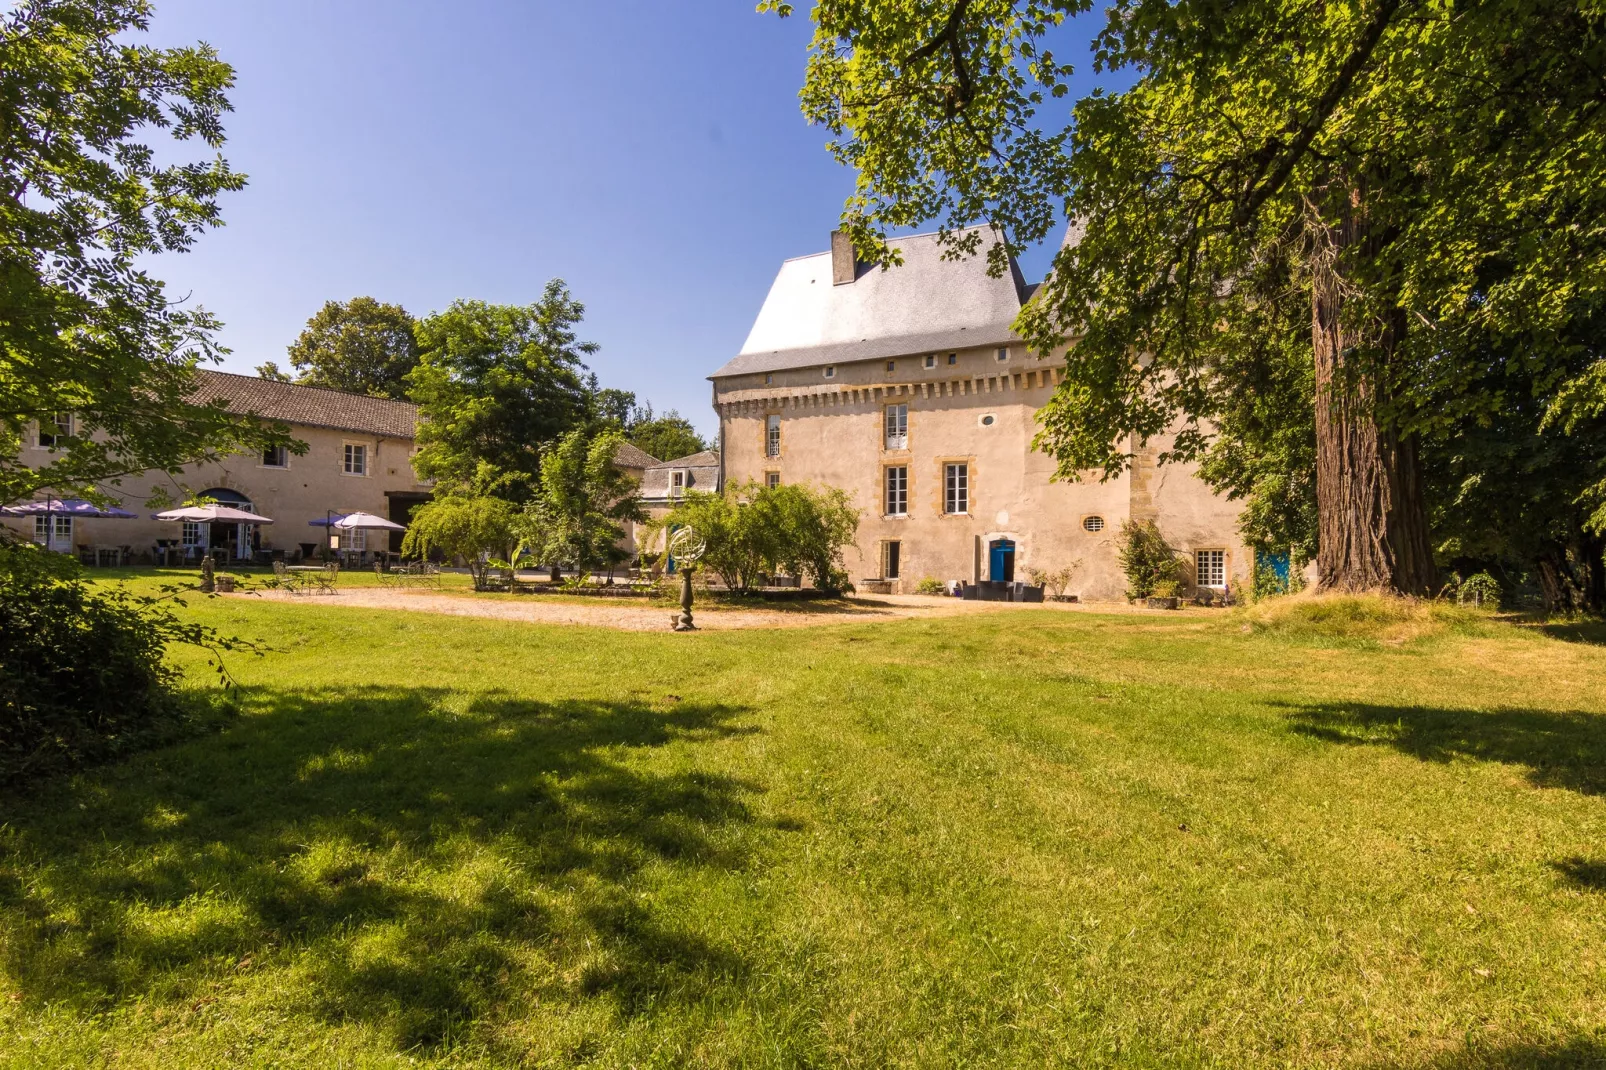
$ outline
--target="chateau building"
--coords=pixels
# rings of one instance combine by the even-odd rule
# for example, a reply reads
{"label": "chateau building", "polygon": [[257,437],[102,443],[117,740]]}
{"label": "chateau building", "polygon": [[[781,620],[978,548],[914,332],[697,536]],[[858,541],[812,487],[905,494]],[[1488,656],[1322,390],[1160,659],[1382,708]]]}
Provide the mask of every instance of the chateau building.
{"label": "chateau building", "polygon": [[1011,325],[1032,292],[1012,260],[1007,275],[989,277],[984,256],[945,260],[935,234],[896,239],[904,263],[886,270],[858,262],[845,235],[833,232],[830,251],[784,261],[741,352],[712,375],[724,482],[802,482],[843,487],[862,511],[857,544],[846,557],[852,579],[884,579],[906,593],[925,577],[945,581],[1026,580],[1031,570],[1076,569],[1068,591],[1088,600],[1120,599],[1127,585],[1117,557],[1119,530],[1127,520],[1151,519],[1191,566],[1191,582],[1219,592],[1246,582],[1253,560],[1237,529],[1239,508],[1211,490],[1188,464],[1155,464],[1167,441],[1151,439],[1126,473],[1102,483],[1092,471],[1079,482],[1054,481],[1054,460],[1032,449],[1039,411],[1062,378],[1062,355],[1030,353]]}

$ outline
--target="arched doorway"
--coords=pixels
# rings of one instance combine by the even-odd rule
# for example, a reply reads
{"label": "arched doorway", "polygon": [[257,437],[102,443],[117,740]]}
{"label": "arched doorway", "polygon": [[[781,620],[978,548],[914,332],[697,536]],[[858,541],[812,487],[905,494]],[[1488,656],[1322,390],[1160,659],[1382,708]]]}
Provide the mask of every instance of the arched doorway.
{"label": "arched doorway", "polygon": [[998,538],[989,542],[989,580],[996,582],[1013,582],[1015,574],[1015,541],[1005,538]]}
{"label": "arched doorway", "polygon": [[[238,560],[250,560],[257,526],[253,524],[216,522],[205,526],[202,541],[207,551],[219,549],[227,550],[232,558]],[[212,488],[201,492],[198,498],[215,500],[218,504],[249,512],[257,512],[255,506],[243,493],[227,488]]]}

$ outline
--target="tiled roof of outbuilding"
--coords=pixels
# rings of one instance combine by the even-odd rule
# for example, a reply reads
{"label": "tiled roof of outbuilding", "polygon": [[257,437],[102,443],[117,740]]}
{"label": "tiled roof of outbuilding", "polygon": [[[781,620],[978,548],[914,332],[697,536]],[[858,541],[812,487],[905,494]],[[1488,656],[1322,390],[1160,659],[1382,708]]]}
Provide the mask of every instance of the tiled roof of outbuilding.
{"label": "tiled roof of outbuilding", "polygon": [[648,468],[660,463],[657,459],[632,443],[624,442],[614,454],[614,463],[620,468]]}
{"label": "tiled roof of outbuilding", "polygon": [[641,496],[649,500],[667,500],[671,490],[671,472],[678,470],[688,471],[688,488],[703,491],[717,491],[719,487],[720,459],[718,451],[710,450],[654,464],[647,469],[642,477]]}
{"label": "tiled roof of outbuilding", "polygon": [[225,400],[231,410],[295,425],[343,430],[391,438],[410,439],[415,438],[418,408],[411,403],[204,369],[197,370],[198,388],[194,396],[197,401]]}

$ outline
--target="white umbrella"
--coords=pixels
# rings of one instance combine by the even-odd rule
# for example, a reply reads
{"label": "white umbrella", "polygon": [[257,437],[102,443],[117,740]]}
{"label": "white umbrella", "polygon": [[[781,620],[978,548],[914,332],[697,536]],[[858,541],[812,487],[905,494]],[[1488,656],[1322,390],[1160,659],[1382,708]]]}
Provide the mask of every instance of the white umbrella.
{"label": "white umbrella", "polygon": [[182,521],[200,523],[218,522],[227,523],[274,524],[272,519],[252,512],[221,505],[185,507],[161,512],[153,515],[155,519],[166,521]]}
{"label": "white umbrella", "polygon": [[338,530],[382,530],[405,531],[405,526],[370,513],[360,511],[345,515],[340,519],[332,521],[331,526]]}

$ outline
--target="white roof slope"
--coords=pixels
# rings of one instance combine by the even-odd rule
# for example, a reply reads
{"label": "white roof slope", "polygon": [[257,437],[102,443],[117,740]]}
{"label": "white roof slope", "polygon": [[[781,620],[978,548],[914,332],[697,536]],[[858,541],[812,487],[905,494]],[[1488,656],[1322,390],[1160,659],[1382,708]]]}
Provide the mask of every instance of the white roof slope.
{"label": "white roof slope", "polygon": [[711,378],[968,346],[1003,344],[1019,340],[1010,326],[1030,292],[1011,258],[1010,271],[998,279],[988,275],[985,250],[961,260],[945,260],[935,233],[894,239],[891,244],[902,252],[903,264],[889,269],[859,265],[854,282],[832,285],[832,258],[829,252],[784,261],[740,354],[719,369]]}

